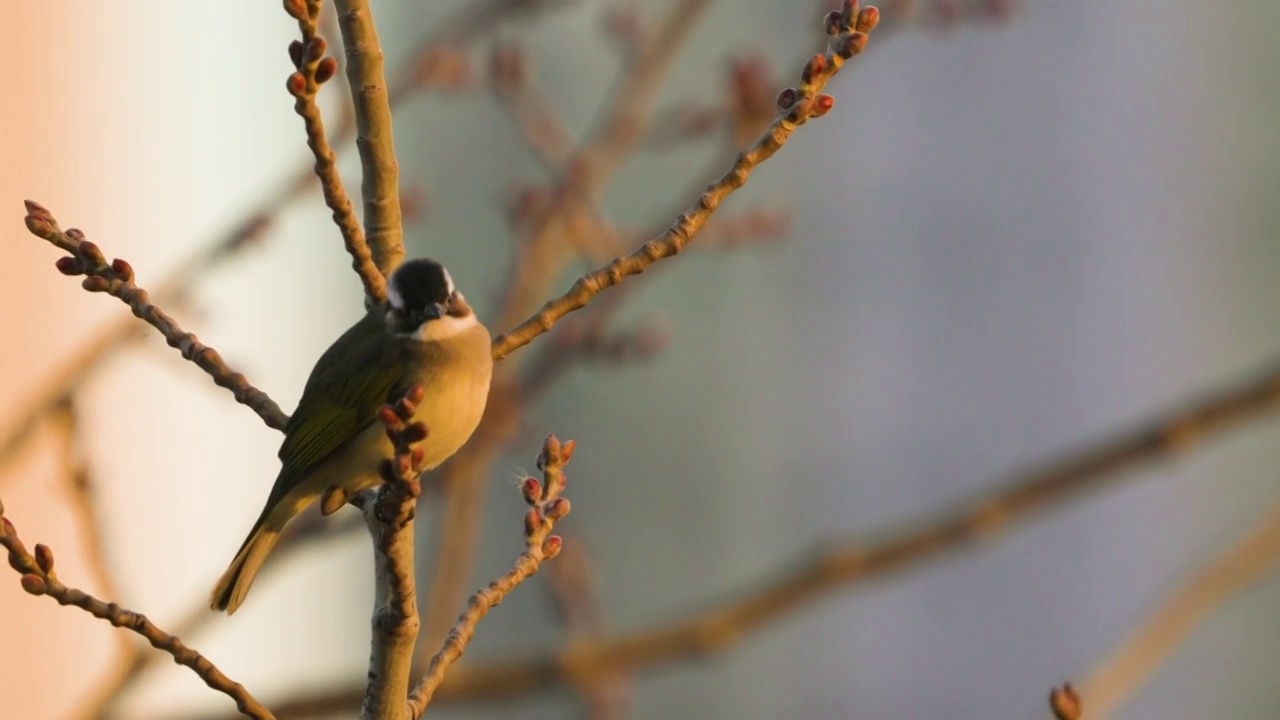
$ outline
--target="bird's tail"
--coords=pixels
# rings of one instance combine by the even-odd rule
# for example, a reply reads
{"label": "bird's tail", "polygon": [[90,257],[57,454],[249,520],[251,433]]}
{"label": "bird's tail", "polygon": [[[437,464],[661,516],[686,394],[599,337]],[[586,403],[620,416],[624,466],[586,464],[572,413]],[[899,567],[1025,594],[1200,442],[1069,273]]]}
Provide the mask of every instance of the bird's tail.
{"label": "bird's tail", "polygon": [[259,569],[280,537],[278,529],[270,527],[263,521],[259,521],[242,546],[228,568],[217,583],[210,597],[211,609],[232,614],[243,602]]}

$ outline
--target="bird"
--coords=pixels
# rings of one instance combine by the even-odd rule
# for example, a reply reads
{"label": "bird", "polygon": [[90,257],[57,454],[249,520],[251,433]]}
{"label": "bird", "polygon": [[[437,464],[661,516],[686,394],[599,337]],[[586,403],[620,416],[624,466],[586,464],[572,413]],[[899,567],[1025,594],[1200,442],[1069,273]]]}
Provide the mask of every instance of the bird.
{"label": "bird", "polygon": [[210,608],[232,614],[241,606],[255,578],[289,520],[321,497],[321,515],[333,514],[358,493],[380,484],[379,463],[393,454],[393,446],[378,418],[379,407],[402,397],[416,385],[424,390],[412,421],[425,423],[428,435],[421,443],[424,471],[437,467],[461,448],[479,425],[486,404],[493,367],[490,336],[442,264],[427,258],[405,261],[388,277],[386,302],[371,308],[321,355],[307,380],[298,406],[286,425],[279,453],[281,468],[258,520],[210,595]]}

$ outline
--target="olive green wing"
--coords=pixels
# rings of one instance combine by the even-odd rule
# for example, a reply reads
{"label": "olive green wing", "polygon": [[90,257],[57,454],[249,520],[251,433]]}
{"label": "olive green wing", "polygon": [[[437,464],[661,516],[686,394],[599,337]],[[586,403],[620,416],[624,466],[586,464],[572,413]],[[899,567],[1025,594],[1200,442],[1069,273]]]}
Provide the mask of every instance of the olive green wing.
{"label": "olive green wing", "polygon": [[309,378],[298,406],[285,429],[286,436],[279,452],[282,467],[271,494],[273,499],[281,498],[317,465],[377,420],[377,410],[398,392],[403,392],[404,377],[389,360],[394,351],[392,338],[386,334],[380,317],[373,312],[351,327],[318,361]]}

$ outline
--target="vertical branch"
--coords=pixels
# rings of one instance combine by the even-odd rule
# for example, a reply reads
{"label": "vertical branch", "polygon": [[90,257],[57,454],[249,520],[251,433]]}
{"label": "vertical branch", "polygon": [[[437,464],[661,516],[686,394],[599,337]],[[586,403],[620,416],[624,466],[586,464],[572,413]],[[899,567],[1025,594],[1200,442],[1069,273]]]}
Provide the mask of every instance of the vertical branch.
{"label": "vertical branch", "polygon": [[405,252],[399,190],[399,169],[395,154],[390,102],[384,70],[384,57],[367,0],[335,0],[347,61],[347,76],[352,95],[357,127],[357,144],[362,166],[362,192],[364,203],[364,225],[375,262],[385,277],[402,262]]}
{"label": "vertical branch", "polygon": [[381,462],[380,473],[385,484],[375,491],[364,496],[363,508],[366,522],[374,542],[376,583],[368,680],[361,711],[361,720],[409,720],[409,707],[406,702],[419,623],[417,611],[414,569],[414,522],[417,500],[421,493],[419,477],[423,469],[423,449],[419,443],[426,438],[428,430],[422,422],[412,422],[413,414],[425,395],[421,386],[416,386],[394,405],[384,405],[379,412],[379,417],[394,448],[394,457]]}

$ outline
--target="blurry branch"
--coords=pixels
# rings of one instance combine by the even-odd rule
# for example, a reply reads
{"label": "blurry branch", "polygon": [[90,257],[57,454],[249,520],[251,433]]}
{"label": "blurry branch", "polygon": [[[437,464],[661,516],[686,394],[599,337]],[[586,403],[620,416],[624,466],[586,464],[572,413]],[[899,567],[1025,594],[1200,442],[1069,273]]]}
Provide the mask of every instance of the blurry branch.
{"label": "blurry branch", "polygon": [[[1259,378],[1220,389],[1187,406],[1176,409],[1058,461],[1036,466],[1004,482],[1001,489],[921,523],[910,524],[869,541],[843,544],[796,559],[782,576],[761,582],[758,587],[683,620],[594,643],[578,643],[544,655],[459,668],[440,689],[440,700],[467,701],[504,701],[566,684],[581,687],[626,673],[703,657],[729,648],[747,636],[827,593],[912,568],[983,541],[1001,538],[1016,523],[1057,508],[1073,498],[1114,485],[1144,464],[1167,459],[1280,408],[1280,364],[1279,360]],[[300,704],[311,707],[322,701],[335,708],[357,705],[362,688],[328,689],[276,704],[282,714]],[[1234,587],[1248,573],[1241,571],[1230,582],[1219,579],[1222,587]],[[1262,550],[1240,552],[1259,564]],[[1275,540],[1256,540],[1251,541],[1258,547]]]}
{"label": "blurry branch", "polygon": [[265,393],[251,385],[244,375],[231,370],[216,351],[200,342],[194,334],[185,331],[172,319],[151,302],[149,294],[135,284],[133,270],[127,262],[118,258],[108,264],[104,255],[96,245],[86,240],[80,231],[73,229],[63,232],[49,211],[35,202],[27,201],[26,225],[29,231],[68,253],[57,261],[58,271],[70,276],[85,275],[82,285],[88,292],[105,292],[127,304],[135,315],[160,332],[171,347],[176,349],[187,359],[209,374],[216,384],[231,391],[237,401],[253,410],[270,427],[282,430],[288,418]]}
{"label": "blurry branch", "polygon": [[[404,258],[403,227],[399,191],[399,166],[395,154],[392,127],[391,102],[384,70],[384,58],[368,0],[334,0],[347,59],[346,68],[357,126],[356,143],[361,161],[365,233],[378,269],[387,277]],[[318,9],[319,0],[306,0]],[[303,0],[289,0],[295,5],[301,5]]]}
{"label": "blurry branch", "polygon": [[79,414],[73,400],[68,399],[59,410],[57,417],[67,446],[62,455],[66,465],[65,470],[74,507],[79,520],[76,524],[83,538],[85,560],[94,576],[94,580],[103,595],[110,597],[121,597],[107,562],[103,528],[95,508],[95,489],[92,473],[89,467],[81,434]]}
{"label": "blurry branch", "polygon": [[[524,20],[540,13],[573,5],[578,0],[480,0],[463,5],[417,43],[391,85],[390,98],[393,105],[424,89],[441,87],[440,56],[455,56],[453,50],[508,23]],[[238,223],[223,235],[179,263],[154,293],[157,305],[179,304],[211,272],[265,237],[280,212],[312,190],[314,162],[300,166],[276,192],[269,194]],[[97,368],[116,351],[143,336],[132,319],[126,318],[104,324],[104,328],[90,339],[22,404],[15,423],[0,439],[0,465],[13,458],[25,444],[42,419],[55,410],[65,397],[79,390]],[[350,140],[355,132],[354,119],[343,118],[334,131],[333,142],[340,145]]]}
{"label": "blurry branch", "polygon": [[273,720],[274,716],[241,685],[229,678],[201,654],[183,644],[179,638],[162,630],[143,616],[112,603],[108,604],[77,589],[66,586],[57,577],[54,570],[54,554],[48,546],[37,544],[33,556],[21,541],[13,524],[4,515],[4,507],[0,502],[0,546],[7,550],[9,565],[20,574],[22,588],[31,595],[47,595],[63,606],[72,605],[112,624],[132,631],[143,637],[154,647],[170,655],[175,662],[192,670],[212,689],[224,694],[233,700],[241,714],[259,720]]}
{"label": "blurry branch", "polygon": [[[835,12],[827,19],[829,38],[827,53],[813,56],[805,66],[800,87],[783,89],[777,101],[781,114],[753,147],[741,153],[730,170],[703,193],[696,203],[683,213],[664,234],[646,243],[632,253],[579,278],[568,292],[548,302],[532,317],[494,340],[494,359],[500,360],[548,330],[562,317],[585,306],[598,293],[623,281],[626,277],[643,272],[656,262],[679,253],[693,238],[727,196],[745,184],[753,170],[779,150],[799,125],[827,113],[833,105],[833,98],[820,93],[848,59],[861,52],[878,20],[878,13],[873,6],[857,11],[857,6],[846,3],[845,13]],[[850,17],[849,9],[858,14]]]}
{"label": "blurry branch", "polygon": [[416,719],[422,715],[448,670],[462,655],[473,637],[478,623],[516,587],[539,570],[541,563],[555,557],[561,551],[562,539],[551,534],[556,522],[569,514],[571,507],[568,499],[560,497],[567,483],[563,468],[571,459],[574,449],[573,440],[562,443],[553,435],[548,435],[536,463],[543,472],[543,482],[529,476],[523,481],[521,491],[529,508],[524,519],[525,550],[516,560],[510,570],[473,595],[466,610],[456,621],[442,647],[432,658],[422,679],[409,697],[411,716]]}
{"label": "blurry branch", "polygon": [[1081,695],[1068,683],[1052,690],[1049,697],[1049,705],[1055,720],[1083,720]]}
{"label": "blurry branch", "polygon": [[[546,576],[546,584],[556,604],[556,609],[569,634],[565,644],[600,642],[611,632],[604,610],[604,603],[596,583],[597,575],[581,539],[566,543],[556,563],[551,565]],[[588,720],[620,720],[629,716],[630,682],[620,674],[612,678],[602,678],[579,690],[586,703]]]}
{"label": "blurry branch", "polygon": [[523,48],[512,42],[506,42],[495,48],[490,61],[490,85],[497,100],[523,134],[527,144],[538,158],[552,171],[561,171],[572,150],[574,142],[552,102],[529,76],[528,61]]}
{"label": "blurry branch", "polygon": [[414,553],[414,519],[421,486],[419,478],[423,470],[423,449],[419,443],[426,438],[429,430],[422,422],[412,422],[414,414],[424,395],[422,387],[417,385],[394,405],[384,405],[379,411],[379,419],[394,447],[394,457],[382,462],[379,471],[385,484],[361,497],[365,522],[374,543],[376,584],[367,688],[361,710],[361,720],[408,720],[409,709],[406,703],[415,645],[420,626],[417,610]]}
{"label": "blurry branch", "polygon": [[1259,582],[1272,576],[1280,562],[1280,501],[1271,506],[1256,523],[1233,544],[1192,573],[1135,629],[1104,659],[1091,669],[1082,685],[1082,694],[1090,699],[1090,720],[1101,720],[1118,714],[1203,622],[1224,605]]}
{"label": "blurry branch", "polygon": [[365,290],[366,306],[371,307],[382,304],[386,299],[386,281],[374,260],[363,231],[346,192],[336,165],[336,156],[328,142],[316,97],[321,85],[336,75],[339,66],[335,58],[325,56],[327,48],[325,40],[316,33],[322,8],[319,0],[294,0],[285,6],[297,21],[303,39],[291,43],[289,52],[296,70],[287,80],[287,89],[295,99],[295,111],[304,121],[307,143],[315,158],[315,173],[320,180],[324,199],[343,238],[346,249],[352,257],[352,266],[360,278]]}

